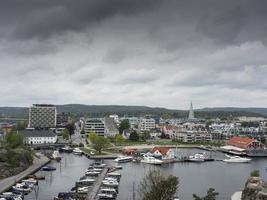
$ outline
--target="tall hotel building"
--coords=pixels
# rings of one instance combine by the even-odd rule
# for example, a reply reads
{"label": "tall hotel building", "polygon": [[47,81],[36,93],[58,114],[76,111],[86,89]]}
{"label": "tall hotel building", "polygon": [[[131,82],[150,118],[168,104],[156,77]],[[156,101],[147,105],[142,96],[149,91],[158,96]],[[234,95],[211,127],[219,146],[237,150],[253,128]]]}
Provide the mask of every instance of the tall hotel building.
{"label": "tall hotel building", "polygon": [[40,128],[40,129],[56,127],[56,120],[57,112],[56,107],[55,105],[45,104],[32,104],[34,105],[29,108],[29,128]]}

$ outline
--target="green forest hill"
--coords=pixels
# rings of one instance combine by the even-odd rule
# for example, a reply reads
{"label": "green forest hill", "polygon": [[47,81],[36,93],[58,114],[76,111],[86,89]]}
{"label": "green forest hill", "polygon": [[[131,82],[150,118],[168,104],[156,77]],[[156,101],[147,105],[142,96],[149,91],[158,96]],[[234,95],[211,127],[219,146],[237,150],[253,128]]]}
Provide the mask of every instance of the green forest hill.
{"label": "green forest hill", "polygon": [[[148,115],[146,114],[162,116],[165,115],[176,118],[186,118],[188,115],[188,110],[176,110],[157,107],[137,106],[113,105],[94,105],[72,104],[67,104],[65,105],[57,105],[58,112],[67,112],[74,116],[97,117],[102,117],[107,116],[111,114],[117,114],[120,116],[128,115],[137,116]],[[215,117],[223,118],[240,116],[267,117],[267,108],[222,108],[209,108],[197,109],[195,112],[195,116],[201,118],[217,118]],[[28,118],[28,107],[0,107],[0,114],[2,118],[6,117],[23,118]]]}

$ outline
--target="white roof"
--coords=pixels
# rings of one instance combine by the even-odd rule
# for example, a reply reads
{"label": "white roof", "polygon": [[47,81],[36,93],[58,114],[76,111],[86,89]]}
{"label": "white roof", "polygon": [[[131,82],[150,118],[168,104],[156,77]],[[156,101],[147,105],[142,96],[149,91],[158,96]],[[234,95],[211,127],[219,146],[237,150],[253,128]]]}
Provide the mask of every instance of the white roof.
{"label": "white roof", "polygon": [[240,151],[245,151],[245,149],[239,148],[234,146],[226,145],[228,146],[224,146],[220,148],[227,150],[232,150],[239,151],[242,152]]}

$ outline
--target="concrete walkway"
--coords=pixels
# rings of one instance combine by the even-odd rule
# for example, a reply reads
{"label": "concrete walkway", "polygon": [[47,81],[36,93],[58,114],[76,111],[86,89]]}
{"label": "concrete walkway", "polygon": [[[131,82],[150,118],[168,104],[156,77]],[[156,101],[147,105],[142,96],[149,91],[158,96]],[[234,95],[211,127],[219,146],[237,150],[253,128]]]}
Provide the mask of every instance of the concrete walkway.
{"label": "concrete walkway", "polygon": [[232,195],[231,200],[241,200],[242,191],[238,191],[240,192],[236,192]]}
{"label": "concrete walkway", "polygon": [[51,161],[46,157],[44,156],[40,156],[40,159],[36,157],[34,157],[33,163],[29,168],[18,174],[14,176],[12,176],[2,180],[0,180],[0,193],[1,193],[8,190],[10,188],[17,182],[23,179],[29,175],[36,172],[38,170],[43,166],[47,164],[47,163]]}

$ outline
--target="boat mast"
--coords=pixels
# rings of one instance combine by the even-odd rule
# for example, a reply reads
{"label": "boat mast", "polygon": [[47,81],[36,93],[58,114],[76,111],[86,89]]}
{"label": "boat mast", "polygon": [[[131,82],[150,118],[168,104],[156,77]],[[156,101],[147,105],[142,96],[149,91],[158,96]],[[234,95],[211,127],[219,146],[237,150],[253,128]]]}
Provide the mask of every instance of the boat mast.
{"label": "boat mast", "polygon": [[133,182],[133,200],[135,200],[135,182]]}

